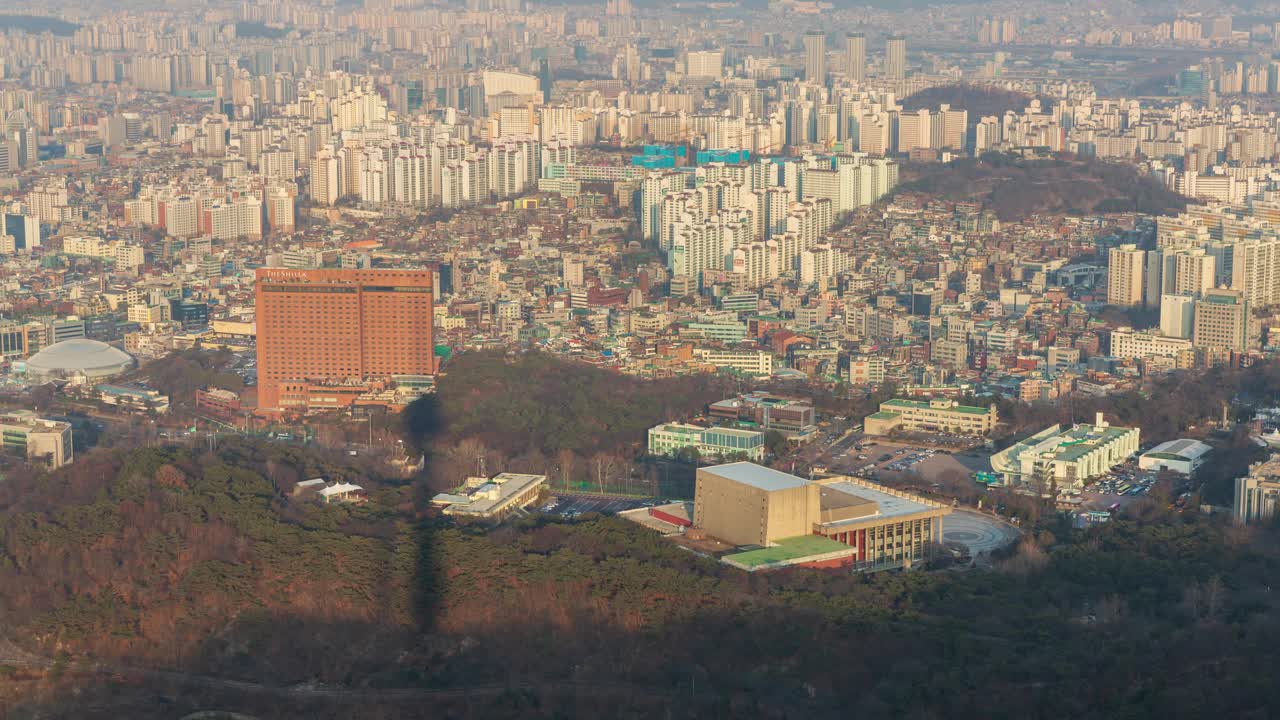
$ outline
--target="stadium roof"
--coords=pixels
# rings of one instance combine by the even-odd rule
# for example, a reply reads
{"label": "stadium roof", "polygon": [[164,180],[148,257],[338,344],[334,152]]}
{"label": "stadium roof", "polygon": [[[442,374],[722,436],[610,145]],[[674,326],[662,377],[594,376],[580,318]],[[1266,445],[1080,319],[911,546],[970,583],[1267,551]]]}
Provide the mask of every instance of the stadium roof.
{"label": "stadium roof", "polygon": [[133,358],[126,353],[105,343],[84,338],[76,338],[55,343],[38,352],[26,361],[28,372],[36,374],[53,374],[81,372],[92,375],[99,375],[120,372],[132,366]]}

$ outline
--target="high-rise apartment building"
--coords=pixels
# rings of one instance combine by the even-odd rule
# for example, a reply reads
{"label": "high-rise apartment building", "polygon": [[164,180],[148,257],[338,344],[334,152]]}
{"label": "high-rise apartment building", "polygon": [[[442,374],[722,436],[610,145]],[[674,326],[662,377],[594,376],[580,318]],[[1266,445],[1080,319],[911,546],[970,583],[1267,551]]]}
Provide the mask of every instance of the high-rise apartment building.
{"label": "high-rise apartment building", "polygon": [[434,373],[432,270],[428,269],[364,270],[259,268],[256,273],[257,352],[259,376],[259,407],[284,409],[308,406],[308,384],[337,383],[403,375],[421,375]]}
{"label": "high-rise apartment building", "polygon": [[821,84],[825,83],[826,73],[826,35],[819,31],[810,31],[805,34],[803,40],[805,52],[805,77],[807,81]]}
{"label": "high-rise apartment building", "polygon": [[1108,259],[1108,304],[1120,306],[1141,306],[1144,300],[1144,270],[1146,253],[1131,243],[1110,249]]}
{"label": "high-rise apartment building", "polygon": [[887,39],[885,66],[885,77],[891,80],[898,80],[906,78],[906,42],[904,36],[892,36]]}
{"label": "high-rise apartment building", "polygon": [[846,74],[851,81],[862,84],[866,78],[866,42],[865,35],[860,33],[846,35]]}

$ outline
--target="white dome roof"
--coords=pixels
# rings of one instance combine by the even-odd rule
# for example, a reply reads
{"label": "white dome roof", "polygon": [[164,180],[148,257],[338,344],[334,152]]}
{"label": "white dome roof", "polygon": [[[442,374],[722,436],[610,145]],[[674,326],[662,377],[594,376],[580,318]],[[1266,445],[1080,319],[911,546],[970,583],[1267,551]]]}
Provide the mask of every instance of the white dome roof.
{"label": "white dome roof", "polygon": [[56,377],[82,374],[89,377],[103,377],[120,373],[132,367],[135,362],[130,355],[105,343],[83,338],[78,338],[55,343],[38,352],[26,361],[28,374],[41,376]]}

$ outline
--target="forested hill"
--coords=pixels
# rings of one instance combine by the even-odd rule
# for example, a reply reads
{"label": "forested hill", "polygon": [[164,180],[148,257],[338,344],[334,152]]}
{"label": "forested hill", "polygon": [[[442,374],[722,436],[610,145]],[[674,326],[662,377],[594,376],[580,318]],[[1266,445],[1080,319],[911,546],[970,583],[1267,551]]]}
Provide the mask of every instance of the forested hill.
{"label": "forested hill", "polygon": [[963,159],[944,164],[927,164],[908,167],[903,170],[903,183],[896,192],[919,192],[944,201],[977,201],[994,210],[1002,220],[1023,220],[1035,214],[1056,213],[1083,215],[1113,212],[1137,212],[1151,215],[1182,211],[1190,200],[1166,188],[1155,179],[1141,175],[1131,166],[1098,161],[1067,158],[1040,160],[1021,159],[998,153],[988,153],[977,159]]}
{"label": "forested hill", "polygon": [[909,112],[921,109],[937,110],[940,105],[947,104],[954,109],[967,111],[969,123],[976,124],[984,117],[991,116],[999,117],[1009,110],[1020,114],[1030,103],[1032,96],[1023,93],[988,87],[964,84],[957,84],[927,88],[904,98],[901,102],[904,110]]}
{"label": "forested hill", "polygon": [[462,477],[475,472],[477,455],[486,457],[490,467],[503,467],[517,471],[569,476],[585,474],[588,463],[606,456],[615,462],[629,462],[644,451],[648,428],[663,422],[685,419],[705,412],[707,404],[732,395],[736,386],[723,376],[697,375],[650,381],[539,352],[507,353],[500,351],[462,353],[452,360],[438,381],[437,393],[409,406],[403,418],[409,444],[425,451],[434,461],[428,471],[440,490],[455,486]]}
{"label": "forested hill", "polygon": [[47,32],[60,36],[70,36],[81,26],[53,17],[34,15],[0,14],[0,28],[19,30],[35,34]]}
{"label": "forested hill", "polygon": [[[27,650],[56,661],[48,672],[0,667],[0,713],[9,716],[171,718],[210,708],[264,717],[707,718],[847,718],[852,706],[865,718],[1280,717],[1280,696],[1271,680],[1280,669],[1280,601],[1270,587],[1280,572],[1277,537],[1148,507],[1142,522],[1117,522],[1090,532],[1044,528],[990,572],[918,572],[859,576],[803,570],[754,576],[687,554],[626,520],[586,517],[575,523],[536,517],[494,532],[414,519],[411,489],[303,451],[236,441],[211,454],[182,448],[95,453],[45,478],[14,478],[0,493],[0,632]],[[372,490],[367,506],[321,506],[290,497],[294,480],[316,473],[356,480]]]}

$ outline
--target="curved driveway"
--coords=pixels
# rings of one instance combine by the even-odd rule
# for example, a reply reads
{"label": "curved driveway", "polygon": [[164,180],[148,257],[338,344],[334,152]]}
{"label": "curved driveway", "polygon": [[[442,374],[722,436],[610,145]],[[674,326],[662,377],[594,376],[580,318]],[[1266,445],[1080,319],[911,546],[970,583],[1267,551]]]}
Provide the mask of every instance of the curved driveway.
{"label": "curved driveway", "polygon": [[1021,533],[1018,529],[1003,520],[970,510],[957,509],[943,519],[942,534],[942,541],[962,544],[969,548],[970,555],[975,557],[980,553],[987,553],[1016,541]]}

